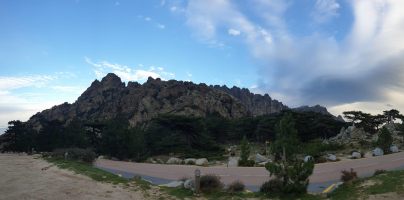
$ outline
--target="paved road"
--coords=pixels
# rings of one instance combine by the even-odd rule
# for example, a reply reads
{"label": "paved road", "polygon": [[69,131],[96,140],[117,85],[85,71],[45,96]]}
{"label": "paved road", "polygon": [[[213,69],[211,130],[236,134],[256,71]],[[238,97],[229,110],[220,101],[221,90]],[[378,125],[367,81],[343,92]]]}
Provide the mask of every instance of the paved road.
{"label": "paved road", "polygon": [[[235,180],[242,180],[244,184],[256,190],[264,182],[268,180],[269,174],[265,168],[261,167],[202,167],[183,165],[168,165],[158,164],[138,163],[98,159],[95,164],[97,167],[108,170],[113,172],[122,174],[127,177],[135,175],[139,175],[148,179],[157,184],[166,182],[170,180],[177,180],[183,177],[192,177],[196,168],[200,169],[202,174],[215,174],[220,176],[222,181],[226,184],[230,183]],[[318,192],[323,188],[339,180],[342,170],[348,170],[352,168],[356,171],[360,177],[364,177],[372,175],[376,169],[392,170],[404,168],[404,152],[402,152],[384,156],[351,160],[345,160],[340,162],[316,164],[314,171],[310,179],[309,191]]]}

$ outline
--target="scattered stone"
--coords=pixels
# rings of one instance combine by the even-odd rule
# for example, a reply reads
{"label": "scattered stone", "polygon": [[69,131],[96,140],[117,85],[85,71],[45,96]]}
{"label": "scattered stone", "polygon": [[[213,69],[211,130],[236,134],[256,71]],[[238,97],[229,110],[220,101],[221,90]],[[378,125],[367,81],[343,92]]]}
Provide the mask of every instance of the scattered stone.
{"label": "scattered stone", "polygon": [[158,164],[164,164],[164,161],[161,159],[157,158],[156,161]]}
{"label": "scattered stone", "polygon": [[392,153],[396,153],[400,151],[399,150],[397,146],[396,145],[392,145],[390,148],[390,152]]}
{"label": "scattered stone", "polygon": [[172,182],[165,184],[164,184],[160,186],[174,188],[179,187],[184,185],[184,182],[182,181],[172,181]]}
{"label": "scattered stone", "polygon": [[312,156],[308,155],[304,157],[304,162],[314,161],[314,158]]}
{"label": "scattered stone", "polygon": [[197,159],[195,162],[196,165],[201,166],[207,166],[209,162],[208,161],[206,158],[199,158],[201,159]]}
{"label": "scattered stone", "polygon": [[238,166],[239,158],[240,157],[229,157],[228,161],[228,165],[226,166],[231,167],[237,167]]}
{"label": "scattered stone", "polygon": [[182,160],[178,158],[174,157],[172,157],[168,159],[166,163],[167,164],[181,164],[182,162]]}
{"label": "scattered stone", "polygon": [[384,155],[384,151],[380,148],[379,147],[375,148],[372,152],[373,156],[380,156]]}
{"label": "scattered stone", "polygon": [[373,152],[371,151],[367,151],[369,152],[366,152],[364,156],[365,158],[369,158],[373,157]]}
{"label": "scattered stone", "polygon": [[196,163],[196,159],[194,158],[186,158],[188,159],[184,159],[184,163],[188,165],[189,164],[195,164]]}
{"label": "scattered stone", "polygon": [[190,179],[189,179],[185,180],[185,181],[183,185],[185,189],[189,189],[194,190],[194,180]]}
{"label": "scattered stone", "polygon": [[360,159],[362,157],[360,152],[359,152],[353,151],[355,152],[352,152],[351,158],[354,159]]}
{"label": "scattered stone", "polygon": [[255,155],[255,163],[259,163],[266,162],[269,160],[268,158],[258,153]]}
{"label": "scattered stone", "polygon": [[272,161],[269,160],[264,162],[258,163],[256,164],[259,166],[264,166],[268,163]]}
{"label": "scattered stone", "polygon": [[332,161],[337,161],[337,159],[336,155],[332,154],[328,154],[326,158],[327,160]]}

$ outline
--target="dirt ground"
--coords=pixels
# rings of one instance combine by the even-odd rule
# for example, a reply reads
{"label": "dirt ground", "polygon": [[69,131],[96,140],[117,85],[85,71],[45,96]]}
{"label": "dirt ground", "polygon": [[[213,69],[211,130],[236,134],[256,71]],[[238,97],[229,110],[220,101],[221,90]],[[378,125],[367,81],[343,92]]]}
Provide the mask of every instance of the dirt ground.
{"label": "dirt ground", "polygon": [[87,177],[65,170],[60,169],[54,166],[50,167],[51,164],[41,159],[36,159],[32,156],[13,154],[0,154],[0,199],[15,200],[33,199],[37,200],[48,199],[55,199],[59,200],[70,199],[87,199],[134,199],[138,200],[147,199],[151,199],[149,195],[146,199],[144,192],[139,191],[133,191],[123,187],[110,184],[97,182]]}

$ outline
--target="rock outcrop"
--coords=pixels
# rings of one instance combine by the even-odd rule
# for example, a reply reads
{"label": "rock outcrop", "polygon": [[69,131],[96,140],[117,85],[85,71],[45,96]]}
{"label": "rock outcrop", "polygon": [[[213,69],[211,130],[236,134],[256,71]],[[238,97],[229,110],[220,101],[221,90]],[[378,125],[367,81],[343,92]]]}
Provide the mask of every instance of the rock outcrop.
{"label": "rock outcrop", "polygon": [[187,82],[172,80],[166,81],[150,78],[143,85],[136,82],[128,82],[127,86],[122,82],[120,78],[111,72],[100,81],[95,80],[87,90],[72,104],[65,103],[40,112],[30,118],[29,123],[33,124],[38,130],[41,126],[41,120],[51,121],[56,120],[67,123],[74,118],[82,120],[96,120],[101,121],[115,118],[119,116],[128,120],[131,126],[135,126],[161,114],[170,114],[203,117],[209,114],[216,113],[226,118],[238,118],[246,116],[254,116],[275,113],[287,108],[281,103],[270,98],[267,94],[263,95],[253,94],[246,89],[221,87],[217,86],[208,86],[205,84],[195,84],[191,82]]}
{"label": "rock outcrop", "polygon": [[343,122],[345,122],[341,115],[335,116],[328,112],[327,108],[319,105],[314,105],[316,106],[302,106],[295,108],[291,109],[294,111],[299,112],[313,112],[331,116],[336,120]]}
{"label": "rock outcrop", "polygon": [[215,89],[219,90],[231,95],[240,101],[250,113],[254,116],[266,115],[267,114],[275,113],[288,108],[288,107],[284,105],[280,102],[276,100],[271,99],[271,97],[267,94],[264,95],[256,94],[251,93],[248,89],[235,87],[229,88],[225,86],[220,86],[217,85],[213,86],[209,86]]}

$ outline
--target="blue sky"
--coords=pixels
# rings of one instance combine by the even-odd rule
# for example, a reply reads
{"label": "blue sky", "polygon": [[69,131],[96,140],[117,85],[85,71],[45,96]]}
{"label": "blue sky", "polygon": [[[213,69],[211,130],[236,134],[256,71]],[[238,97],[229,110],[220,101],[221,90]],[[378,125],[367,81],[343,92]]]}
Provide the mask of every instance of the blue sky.
{"label": "blue sky", "polygon": [[360,109],[374,113],[394,107],[399,109],[404,107],[399,98],[404,97],[403,82],[404,26],[403,1],[389,0],[261,0],[241,1],[219,0],[152,0],[148,1],[102,0],[0,0],[0,128],[7,126],[7,122],[14,119],[26,120],[34,113],[67,101],[71,103],[89,86],[94,79],[99,79],[110,71],[116,73],[125,81],[144,82],[148,76],[223,85],[245,87],[257,93],[266,93],[290,106],[323,104],[335,114],[340,114],[343,110]]}

